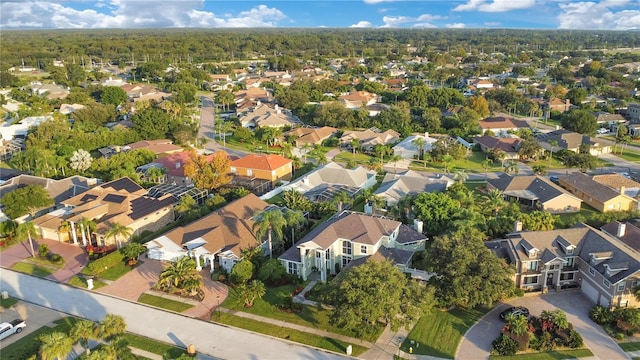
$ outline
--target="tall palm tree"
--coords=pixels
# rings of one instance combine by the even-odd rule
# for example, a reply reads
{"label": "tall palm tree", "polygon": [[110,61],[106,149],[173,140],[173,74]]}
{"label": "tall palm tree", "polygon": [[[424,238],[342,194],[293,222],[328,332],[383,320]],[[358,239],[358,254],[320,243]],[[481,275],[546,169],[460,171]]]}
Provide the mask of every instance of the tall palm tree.
{"label": "tall palm tree", "polygon": [[422,161],[424,154],[423,155],[424,146],[427,144],[424,137],[418,136],[412,142],[412,144],[416,146],[418,149],[418,159]]}
{"label": "tall palm tree", "polygon": [[281,210],[277,208],[270,209],[267,209],[259,212],[254,215],[254,220],[253,229],[259,242],[263,238],[265,234],[268,236],[268,241],[269,255],[270,259],[274,257],[272,255],[273,251],[272,238],[275,237],[276,241],[280,241],[283,237],[283,228],[287,225],[287,221],[284,216]]}
{"label": "tall palm tree", "polygon": [[483,160],[481,165],[484,167],[485,171],[485,179],[488,179],[488,168],[493,165],[493,160],[487,157]]}
{"label": "tall palm tree", "polygon": [[444,169],[447,174],[450,172],[452,164],[454,160],[453,156],[447,154],[443,157],[442,161],[444,168]]}
{"label": "tall palm tree", "polygon": [[98,339],[97,329],[98,329],[95,323],[91,321],[87,320],[81,320],[76,322],[72,329],[71,328],[70,336],[74,342],[78,342],[82,346],[85,348],[85,354],[90,355],[91,350],[89,346],[89,341],[92,340]]}
{"label": "tall palm tree", "polygon": [[497,214],[499,211],[505,204],[502,191],[501,191],[497,189],[494,189],[489,191],[485,197],[486,201],[488,207],[494,210],[494,214]]}
{"label": "tall palm tree", "polygon": [[468,179],[469,175],[465,170],[457,170],[454,174],[454,180],[461,184],[463,183]]}
{"label": "tall palm tree", "polygon": [[119,249],[122,243],[118,240],[121,238],[126,240],[124,241],[128,241],[134,230],[118,223],[113,223],[110,228],[105,235],[106,239],[107,238],[111,237],[117,245]]}
{"label": "tall palm tree", "polygon": [[246,307],[252,307],[256,298],[261,298],[266,294],[266,289],[264,285],[261,281],[257,280],[253,280],[248,284],[243,284],[238,287],[238,291],[240,296],[244,301]]}
{"label": "tall palm tree", "polygon": [[333,201],[337,206],[338,208],[338,212],[342,212],[344,210],[344,206],[345,204],[349,204],[349,205],[353,203],[353,198],[345,191],[340,191],[334,196]]}
{"label": "tall palm tree", "polygon": [[310,151],[311,151],[312,147],[313,146],[309,143],[305,143],[302,147],[303,155],[303,160],[306,164],[307,160],[307,156]]}
{"label": "tall palm tree", "polygon": [[61,360],[66,358],[73,348],[73,340],[63,332],[55,331],[57,332],[47,333],[42,335],[38,338],[41,342],[39,352],[42,360]]}
{"label": "tall palm tree", "polygon": [[81,232],[82,234],[83,246],[87,246],[87,239],[91,245],[92,242],[92,238],[91,236],[96,229],[97,224],[94,220],[87,218],[83,218],[80,222]]}
{"label": "tall palm tree", "polygon": [[112,314],[107,314],[103,320],[98,324],[98,333],[101,339],[108,341],[119,335],[124,334],[126,330],[126,323],[123,317],[118,315]]}
{"label": "tall palm tree", "polygon": [[548,143],[550,146],[550,150],[549,165],[551,165],[551,163],[553,156],[554,151],[554,147],[558,146],[558,141],[554,140],[550,140]]}
{"label": "tall palm tree", "polygon": [[374,153],[380,156],[380,163],[382,167],[384,164],[384,156],[387,155],[389,149],[386,145],[382,144],[376,144],[374,147]]}
{"label": "tall palm tree", "polygon": [[518,163],[514,161],[511,161],[506,164],[505,172],[508,174],[512,174],[512,173],[516,175],[519,173],[519,167]]}
{"label": "tall palm tree", "polygon": [[21,241],[28,238],[32,257],[35,257],[35,253],[34,249],[33,240],[34,237],[38,237],[39,235],[38,231],[34,223],[30,221],[28,221],[18,225],[16,229],[16,233],[18,237]]}
{"label": "tall palm tree", "polygon": [[351,140],[351,144],[353,156],[354,160],[357,151],[360,147],[360,140],[356,138],[355,138]]}
{"label": "tall palm tree", "polygon": [[295,243],[295,229],[302,225],[306,220],[302,211],[297,211],[286,209],[284,213],[284,216],[287,223],[287,226],[291,228],[291,233],[292,247]]}
{"label": "tall palm tree", "polygon": [[223,142],[223,147],[226,147],[226,136],[227,132],[232,131],[234,128],[234,124],[231,122],[224,121],[220,123],[220,127],[219,129]]}

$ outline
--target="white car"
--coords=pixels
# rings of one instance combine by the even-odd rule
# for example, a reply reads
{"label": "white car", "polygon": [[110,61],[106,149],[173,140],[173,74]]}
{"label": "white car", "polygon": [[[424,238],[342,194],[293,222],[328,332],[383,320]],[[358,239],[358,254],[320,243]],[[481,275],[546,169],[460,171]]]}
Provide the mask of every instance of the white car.
{"label": "white car", "polygon": [[603,128],[599,128],[596,132],[599,134],[605,134],[609,132],[609,129]]}
{"label": "white car", "polygon": [[16,333],[20,333],[26,325],[25,320],[17,319],[10,322],[5,322],[0,324],[0,340],[10,336]]}

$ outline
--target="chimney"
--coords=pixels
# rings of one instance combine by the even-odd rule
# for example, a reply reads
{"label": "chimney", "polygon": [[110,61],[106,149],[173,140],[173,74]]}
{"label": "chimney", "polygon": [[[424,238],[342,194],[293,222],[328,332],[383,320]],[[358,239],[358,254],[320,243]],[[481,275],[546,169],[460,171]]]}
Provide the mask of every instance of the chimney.
{"label": "chimney", "polygon": [[429,138],[429,132],[425,132],[424,134],[425,138]]}
{"label": "chimney", "polygon": [[414,227],[415,230],[421,233],[423,233],[423,221],[417,220],[419,219],[414,219],[413,223]]}
{"label": "chimney", "polygon": [[624,236],[626,231],[626,224],[624,223],[618,223],[616,235],[616,237],[620,238]]}
{"label": "chimney", "polygon": [[520,221],[515,221],[514,226],[514,232],[517,233],[522,232],[523,227],[523,223]]}
{"label": "chimney", "polygon": [[624,187],[626,186],[621,186],[620,189],[620,193],[621,195],[625,195],[626,188]]}

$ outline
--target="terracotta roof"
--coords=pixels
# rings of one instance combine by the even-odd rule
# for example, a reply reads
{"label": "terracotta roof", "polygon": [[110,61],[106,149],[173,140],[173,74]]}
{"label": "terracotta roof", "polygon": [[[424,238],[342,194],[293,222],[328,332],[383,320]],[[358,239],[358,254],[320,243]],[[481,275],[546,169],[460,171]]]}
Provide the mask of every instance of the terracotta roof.
{"label": "terracotta roof", "polygon": [[350,101],[361,101],[366,103],[367,102],[375,98],[376,96],[377,95],[364,91],[356,91],[358,92],[353,92],[346,95],[339,96],[341,100],[342,99]]}
{"label": "terracotta roof", "polygon": [[272,171],[280,168],[287,165],[293,161],[282,156],[273,154],[266,155],[262,154],[250,154],[246,156],[231,162],[231,167],[241,168],[245,168],[257,170],[265,170]]}

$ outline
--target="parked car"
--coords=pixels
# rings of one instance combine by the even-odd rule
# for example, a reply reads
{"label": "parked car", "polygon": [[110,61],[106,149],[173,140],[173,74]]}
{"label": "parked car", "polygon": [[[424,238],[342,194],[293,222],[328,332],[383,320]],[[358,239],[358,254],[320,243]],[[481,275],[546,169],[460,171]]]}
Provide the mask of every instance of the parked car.
{"label": "parked car", "polygon": [[0,324],[0,340],[4,339],[16,333],[20,333],[26,325],[25,320],[17,319],[10,322],[4,322]]}
{"label": "parked car", "polygon": [[552,182],[556,184],[559,184],[559,177],[557,176],[551,176],[550,175],[549,180]]}
{"label": "parked car", "polygon": [[511,314],[516,315],[523,315],[527,317],[529,316],[529,310],[525,307],[519,306],[517,307],[511,307],[507,309],[500,313],[500,318],[504,320]]}
{"label": "parked car", "polygon": [[599,134],[605,134],[609,132],[609,129],[605,128],[600,128],[595,131]]}

